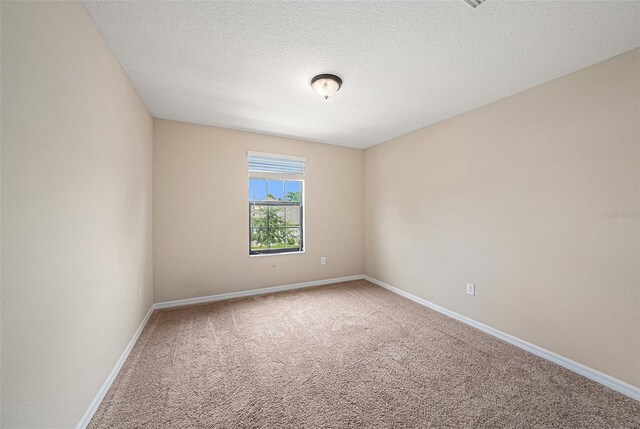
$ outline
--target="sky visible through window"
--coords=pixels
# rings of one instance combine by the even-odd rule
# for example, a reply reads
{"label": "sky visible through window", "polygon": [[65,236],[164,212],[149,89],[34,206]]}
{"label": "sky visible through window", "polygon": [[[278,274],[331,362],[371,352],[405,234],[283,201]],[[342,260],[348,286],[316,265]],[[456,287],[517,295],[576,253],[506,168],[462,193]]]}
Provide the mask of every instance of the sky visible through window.
{"label": "sky visible through window", "polygon": [[301,182],[299,181],[275,180],[259,179],[250,178],[249,197],[250,201],[262,201],[267,200],[267,195],[271,195],[275,200],[284,201],[287,194],[294,193],[300,195],[301,189]]}

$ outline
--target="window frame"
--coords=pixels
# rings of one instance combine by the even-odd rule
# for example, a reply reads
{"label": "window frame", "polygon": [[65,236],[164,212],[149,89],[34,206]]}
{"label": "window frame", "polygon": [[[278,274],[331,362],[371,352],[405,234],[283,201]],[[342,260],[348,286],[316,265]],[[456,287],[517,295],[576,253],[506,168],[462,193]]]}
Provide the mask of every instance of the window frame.
{"label": "window frame", "polygon": [[[305,254],[305,212],[304,208],[305,194],[305,179],[275,179],[271,176],[266,175],[263,177],[256,175],[249,178],[247,189],[250,190],[251,183],[251,179],[290,182],[299,182],[301,195],[300,202],[272,201],[267,201],[257,202],[251,200],[251,195],[249,194],[247,199],[248,203],[248,214],[249,238],[248,242],[249,246],[249,257],[256,257],[280,255]],[[286,206],[300,207],[300,246],[295,248],[285,249],[274,249],[260,250],[256,251],[252,250],[252,223],[251,212],[252,206],[265,206],[288,207]]]}

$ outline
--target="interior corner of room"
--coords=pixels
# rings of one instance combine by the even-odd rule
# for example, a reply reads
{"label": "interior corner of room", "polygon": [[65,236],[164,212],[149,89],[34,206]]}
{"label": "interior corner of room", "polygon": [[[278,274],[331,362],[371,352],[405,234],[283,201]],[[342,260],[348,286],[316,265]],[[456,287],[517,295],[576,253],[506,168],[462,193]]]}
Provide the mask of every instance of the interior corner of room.
{"label": "interior corner of room", "polygon": [[[336,4],[337,17],[318,3],[292,3],[280,13],[267,1],[249,14],[247,3],[45,2],[1,1],[1,115],[0,428],[132,427],[114,413],[90,422],[132,354],[147,357],[135,344],[153,344],[150,325],[168,327],[167,312],[199,320],[208,311],[233,313],[233,302],[256,305],[242,314],[256,316],[269,339],[286,337],[287,329],[269,332],[267,308],[285,313],[298,305],[323,321],[321,301],[334,324],[304,324],[307,334],[344,333],[361,323],[407,316],[406,342],[382,344],[375,351],[390,373],[427,331],[435,337],[474,339],[497,351],[504,342],[581,375],[576,386],[597,400],[600,384],[610,388],[613,402],[633,411],[619,418],[640,424],[640,219],[640,2],[588,2],[581,12],[574,3],[450,2],[366,5],[365,1]],[[504,22],[503,34],[514,35],[507,49],[538,40],[540,48],[513,62],[486,44],[486,62],[479,63],[481,54],[451,41],[468,62],[428,44],[434,62],[419,72],[402,68],[420,55],[422,19],[444,13],[450,21],[473,28],[473,19],[483,19],[486,31],[500,16],[521,17],[523,9],[532,14],[531,34],[517,33],[514,23]],[[306,26],[290,30],[299,35],[325,34],[319,24],[357,23],[372,43],[325,35],[328,49],[304,56],[304,43],[286,36],[286,19],[307,15]],[[555,49],[532,30],[552,31],[551,15],[576,19],[557,35],[567,44]],[[245,352],[274,350],[229,321]],[[505,66],[503,78],[477,73],[475,85],[462,84],[466,66],[493,71],[492,61]],[[221,47],[200,58],[201,45],[179,45],[179,41],[197,33],[199,44],[229,43],[235,54]],[[543,367],[570,407],[573,385],[563,386],[554,366]],[[380,388],[374,398],[361,389],[368,407],[403,396]],[[581,36],[586,26],[602,38],[590,48]],[[484,426],[448,420],[454,427],[499,427],[492,414]],[[433,86],[419,78],[446,66]],[[222,19],[213,36],[203,29],[208,19]],[[296,59],[282,50],[269,50],[272,42],[295,49]],[[373,45],[393,36],[395,51],[385,44],[377,54]],[[527,81],[517,79],[519,71],[538,66]],[[297,427],[333,426],[320,418]],[[517,403],[518,390],[505,379],[505,389]],[[198,61],[215,61],[219,70],[201,68]],[[444,28],[425,34],[456,38]],[[368,381],[350,379],[349,393]],[[240,91],[249,80],[260,92]],[[448,101],[432,109],[430,96]],[[461,382],[441,387],[449,392],[465,384]],[[534,364],[518,353],[525,370]],[[177,18],[188,15],[193,20],[183,26]],[[189,326],[184,335],[205,332]],[[607,427],[594,417],[590,427]],[[382,54],[380,70],[370,66]],[[469,364],[481,372],[482,360]],[[260,158],[251,169],[250,154]],[[166,78],[177,84],[162,88]],[[144,15],[146,26],[134,24]]]}

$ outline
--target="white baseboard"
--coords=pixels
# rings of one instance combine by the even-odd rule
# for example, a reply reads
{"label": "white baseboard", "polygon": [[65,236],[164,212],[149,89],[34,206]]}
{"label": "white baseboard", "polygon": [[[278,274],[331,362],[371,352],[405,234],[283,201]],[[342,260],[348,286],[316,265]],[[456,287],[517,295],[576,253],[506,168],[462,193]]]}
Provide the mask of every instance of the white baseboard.
{"label": "white baseboard", "polygon": [[378,280],[365,275],[364,279],[388,290],[464,323],[538,356],[548,360],[618,392],[636,400],[640,401],[640,388],[634,386],[589,367],[530,343],[513,336],[442,307]]}
{"label": "white baseboard", "polygon": [[112,370],[96,395],[78,424],[77,424],[76,429],[85,429],[88,425],[108,391],[125,362],[143,330],[147,322],[153,311],[153,305],[152,305],[137,328]]}
{"label": "white baseboard", "polygon": [[151,315],[153,310],[250,296],[323,285],[364,279],[397,294],[423,305],[469,325],[518,347],[555,363],[634,399],[640,401],[640,388],[633,386],[615,378],[588,367],[498,330],[478,322],[394,287],[383,282],[365,275],[356,275],[352,276],[329,279],[279,286],[186,299],[162,302],[153,304],[143,319],[119,358],[114,367],[96,395],[75,429],[85,429],[89,423],[122,367]]}
{"label": "white baseboard", "polygon": [[356,275],[352,276],[329,279],[293,284],[235,292],[192,298],[161,302],[153,305],[153,309],[161,309],[189,305],[218,301],[250,296],[265,294],[303,288],[364,279],[364,275]]}

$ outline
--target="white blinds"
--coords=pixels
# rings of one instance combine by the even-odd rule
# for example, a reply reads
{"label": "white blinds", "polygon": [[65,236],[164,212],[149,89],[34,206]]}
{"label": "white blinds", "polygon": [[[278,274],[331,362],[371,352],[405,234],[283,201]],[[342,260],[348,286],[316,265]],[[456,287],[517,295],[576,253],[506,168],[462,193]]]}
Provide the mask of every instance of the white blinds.
{"label": "white blinds", "polygon": [[269,178],[278,179],[303,179],[305,170],[305,158],[282,155],[268,154],[256,152],[248,152],[248,163],[249,177]]}

